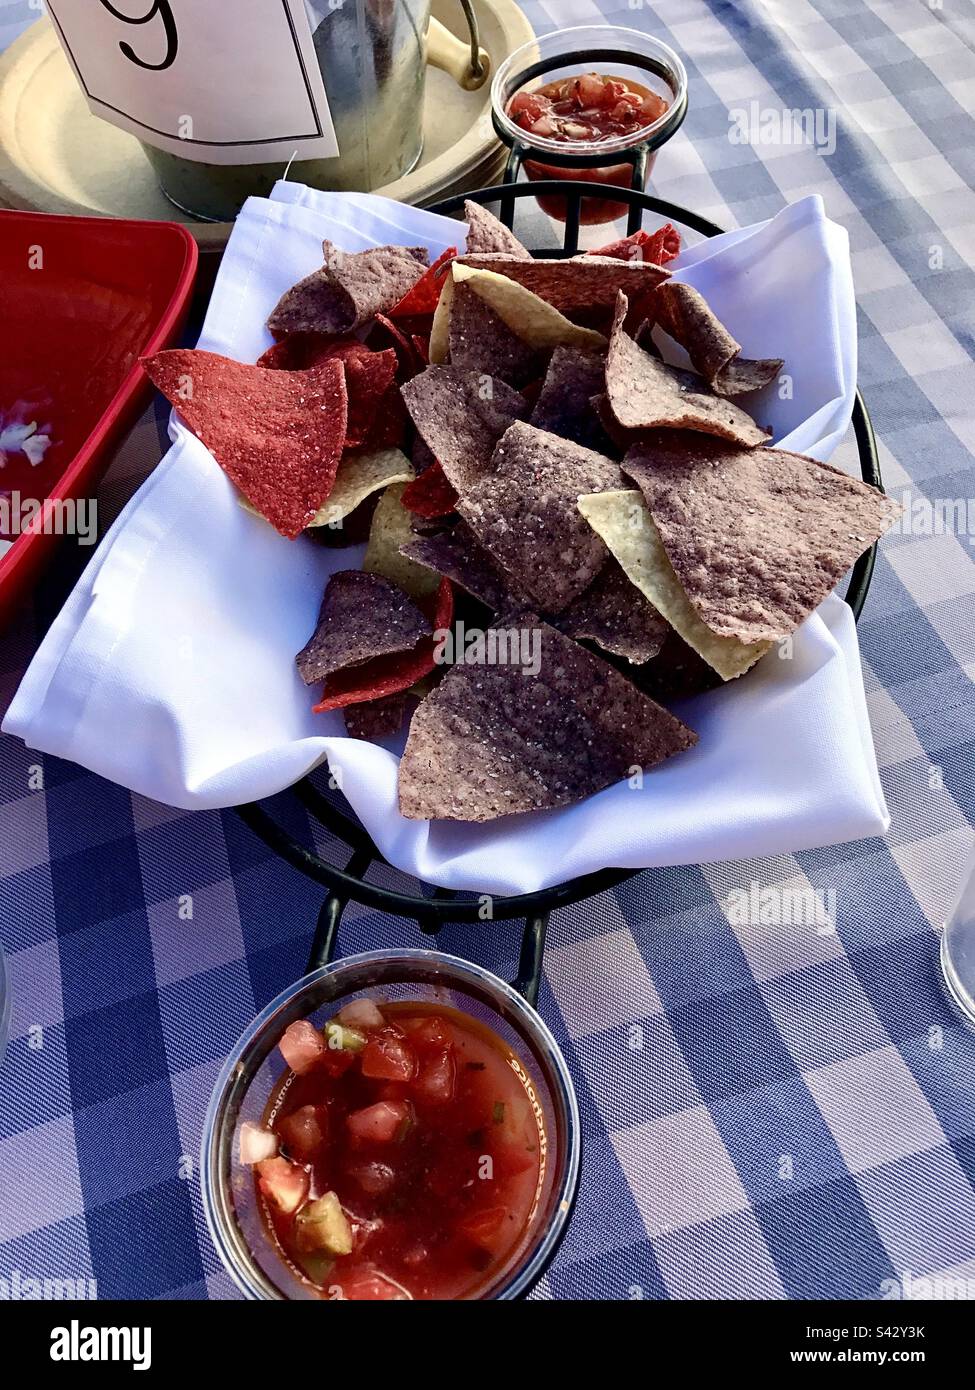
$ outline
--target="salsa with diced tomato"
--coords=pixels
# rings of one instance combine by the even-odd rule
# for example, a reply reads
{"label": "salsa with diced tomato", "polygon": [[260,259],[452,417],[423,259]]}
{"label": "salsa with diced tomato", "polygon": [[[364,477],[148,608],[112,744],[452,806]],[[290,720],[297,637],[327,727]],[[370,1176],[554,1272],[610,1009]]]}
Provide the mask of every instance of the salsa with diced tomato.
{"label": "salsa with diced tomato", "polygon": [[[531,91],[516,92],[507,105],[507,115],[528,135],[563,143],[588,143],[597,146],[608,141],[636,134],[659,119],[668,110],[670,103],[660,95],[629,78],[588,73],[551,82]],[[629,187],[633,169],[628,163],[580,169],[526,161],[525,171],[531,181],[562,178]],[[594,198],[582,200],[581,223],[591,225],[612,221],[626,214],[627,204]],[[538,203],[552,217],[564,221],[566,214],[565,198],[542,195]]]}
{"label": "salsa with diced tomato", "polygon": [[267,1229],[286,1262],[324,1298],[366,1300],[475,1298],[515,1261],[533,1232],[545,1184],[547,1142],[544,1116],[520,1062],[492,1030],[455,1009],[427,1004],[356,1000],[319,1030],[306,1020],[290,1025],[279,1046],[290,1069],[275,1089],[261,1125],[245,1124],[240,1131],[240,1161],[251,1164]]}

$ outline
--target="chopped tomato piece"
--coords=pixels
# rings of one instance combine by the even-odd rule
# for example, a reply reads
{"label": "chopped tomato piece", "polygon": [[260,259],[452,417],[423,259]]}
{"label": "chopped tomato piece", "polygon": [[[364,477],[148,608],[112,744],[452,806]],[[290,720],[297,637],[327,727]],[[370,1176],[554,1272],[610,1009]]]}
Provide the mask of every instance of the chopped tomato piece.
{"label": "chopped tomato piece", "polygon": [[306,1105],[293,1112],[279,1123],[278,1132],[290,1155],[302,1162],[312,1161],[317,1151],[324,1144],[328,1129],[326,1108],[322,1106]]}
{"label": "chopped tomato piece", "polygon": [[260,1189],[264,1196],[286,1214],[294,1213],[307,1198],[311,1180],[307,1171],[282,1157],[274,1157],[261,1161],[256,1167]]}
{"label": "chopped tomato piece", "polygon": [[415,1076],[417,1069],[416,1056],[405,1041],[395,1036],[378,1036],[370,1039],[362,1055],[362,1074],[371,1079],[408,1082]]}
{"label": "chopped tomato piece", "polygon": [[308,1020],[299,1020],[289,1025],[280,1041],[279,1046],[285,1061],[292,1071],[300,1075],[309,1070],[321,1059],[327,1047],[321,1034]]}
{"label": "chopped tomato piece", "polygon": [[446,1104],[453,1100],[456,1092],[456,1063],[452,1047],[446,1049],[424,1061],[413,1087],[414,1094],[431,1103],[438,1104]]}
{"label": "chopped tomato piece", "polygon": [[382,1101],[352,1113],[347,1118],[347,1125],[353,1140],[359,1143],[388,1143],[403,1137],[411,1119],[410,1107],[404,1102]]}
{"label": "chopped tomato piece", "polygon": [[472,1241],[483,1248],[492,1251],[506,1239],[505,1223],[509,1213],[507,1208],[500,1206],[494,1206],[474,1213],[460,1222],[457,1228]]}
{"label": "chopped tomato piece", "polygon": [[439,1051],[448,1045],[448,1034],[442,1022],[434,1016],[426,1016],[412,1022],[410,1029],[410,1037],[413,1044],[418,1050],[433,1049]]}
{"label": "chopped tomato piece", "polygon": [[611,84],[605,84],[600,77],[594,74],[586,74],[576,79],[574,86],[574,97],[579,107],[596,106],[603,104],[607,87]]}

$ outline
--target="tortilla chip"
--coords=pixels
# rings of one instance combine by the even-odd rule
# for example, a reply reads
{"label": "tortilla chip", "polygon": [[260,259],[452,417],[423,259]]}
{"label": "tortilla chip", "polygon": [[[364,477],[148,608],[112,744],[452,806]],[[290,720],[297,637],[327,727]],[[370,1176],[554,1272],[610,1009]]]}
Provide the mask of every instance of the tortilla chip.
{"label": "tortilla chip", "polygon": [[606,382],[609,405],[618,424],[629,430],[666,429],[687,429],[715,435],[741,445],[753,447],[766,442],[769,432],[762,429],[739,407],[711,393],[703,379],[690,372],[680,371],[661,362],[637,345],[625,331],[623,325],[628,309],[628,301],[621,291],[618,300],[607,360]]}
{"label": "tortilla chip", "polygon": [[741,347],[713,312],[704,297],[694,287],[670,280],[657,288],[654,304],[655,316],[659,325],[686,350],[696,371],[702,375],[718,395],[728,397],[759,389],[776,378],[784,365],[783,359],[748,360],[740,357]]}
{"label": "tortilla chip", "polygon": [[461,496],[456,508],[480,541],[521,590],[527,592],[544,611],[556,614],[568,606],[596,577],[607,558],[605,548],[580,516],[575,501],[579,494],[620,488],[622,477],[618,464],[605,456],[524,423],[516,421],[501,439],[492,460],[493,472]]}
{"label": "tortilla chip", "polygon": [[745,642],[775,641],[792,633],[832,590],[858,556],[886,530],[901,508],[883,493],[833,467],[804,456],[777,449],[745,450],[692,434],[661,432],[628,452],[623,468],[641,489],[672,566],[696,611],[714,633]]}
{"label": "tortilla chip", "polygon": [[401,300],[387,311],[389,318],[395,320],[422,317],[434,314],[438,303],[443,282],[446,276],[446,268],[457,254],[457,247],[451,247],[445,250]]}
{"label": "tortilla chip", "polygon": [[329,676],[325,683],[323,698],[313,709],[316,714],[380,699],[408,690],[436,669],[437,632],[449,628],[453,620],[453,593],[449,581],[441,580],[435,593],[419,600],[418,605],[429,621],[433,635],[422,638],[418,646],[412,651],[381,656],[354,667],[347,667]]}
{"label": "tortilla chip", "polygon": [[[496,275],[516,283],[565,315],[584,310],[588,312],[601,307],[611,312],[615,305],[617,293],[621,290],[634,297],[647,293],[668,277],[670,273],[649,262],[586,254],[572,260],[536,259],[525,260],[499,255],[464,255],[454,263],[454,282],[461,283],[465,272]],[[518,324],[507,317],[498,305],[494,305],[513,329],[519,331]],[[562,342],[574,341],[583,346],[581,339],[558,338]],[[555,341],[537,345],[555,346]]]}
{"label": "tortilla chip", "polygon": [[567,347],[557,347],[553,353],[541,392],[530,418],[531,424],[601,453],[613,453],[614,445],[601,423],[592,402],[605,391],[605,355]]}
{"label": "tortilla chip", "polygon": [[340,462],[334,485],[327,501],[310,524],[311,527],[337,527],[338,523],[348,516],[370,495],[394,483],[409,483],[415,478],[415,470],[401,450],[394,448],[372,452],[345,453]]}
{"label": "tortilla chip", "polygon": [[455,511],[458,493],[446,477],[439,462],[434,460],[433,464],[405,488],[402,498],[402,505],[413,514],[414,518],[430,521],[449,516]]}
{"label": "tortilla chip", "polygon": [[514,386],[521,386],[539,377],[545,370],[546,354],[524,342],[485,301],[466,284],[455,287],[449,325],[449,356],[451,365],[458,370],[490,375]]}
{"label": "tortilla chip", "polygon": [[643,664],[658,654],[670,630],[667,623],[648,600],[637,591],[616,560],[610,557],[593,583],[559,616],[554,625],[571,638],[591,640],[608,653],[625,658],[629,663]]}
{"label": "tortilla chip", "polygon": [[405,691],[377,699],[349,705],[343,711],[347,734],[351,737],[366,741],[374,741],[398,734],[405,721],[410,703],[410,695]]}
{"label": "tortilla chip", "polygon": [[365,325],[377,314],[397,305],[424,274],[429,258],[425,248],[383,246],[348,254],[327,241],[323,243],[324,265],[286,292],[268,318],[268,327],[277,337],[300,332],[313,332],[331,335],[348,334]]}
{"label": "tortilla chip", "polygon": [[446,363],[449,355],[449,332],[454,292],[453,265],[445,278],[431,328],[429,342],[429,362],[434,365]]}
{"label": "tortilla chip", "polygon": [[427,569],[413,562],[400,553],[400,548],[415,538],[411,526],[411,514],[401,503],[406,484],[399,483],[388,487],[381,497],[374,513],[363,568],[367,572],[381,575],[390,580],[416,601],[430,596],[439,587],[439,578]]}
{"label": "tortilla chip", "polygon": [[[501,318],[511,331],[531,347],[541,350],[553,349],[560,344],[604,349],[607,341],[603,335],[574,324],[550,303],[505,274],[500,274],[491,269],[473,267],[458,260],[453,263],[450,283],[455,287],[466,285],[474,292]],[[443,305],[442,299],[431,340],[431,360],[436,361],[435,347],[438,331],[438,321]],[[542,263],[501,258],[505,266],[535,266]],[[618,268],[621,262],[612,262]]]}
{"label": "tortilla chip", "polygon": [[402,387],[402,396],[419,433],[441,466],[446,477],[458,493],[463,493],[491,468],[491,458],[497,440],[511,421],[527,411],[527,404],[517,392],[492,378],[464,373],[451,366],[434,365],[429,367]]}
{"label": "tortilla chip", "polygon": [[578,497],[579,511],[612,553],[628,577],[676,632],[727,681],[744,673],[770,648],[770,643],[745,644],[732,637],[720,637],[705,624],[683,589],[670,561],[641,493],[637,491],[617,491]]}
{"label": "tortilla chip", "polygon": [[651,233],[642,230],[586,254],[619,259],[648,261],[662,268],[678,256],[681,248],[679,232],[669,222]]}
{"label": "tortilla chip", "polygon": [[471,253],[500,253],[522,259],[531,258],[531,254],[510,229],[481,204],[466,199],[464,206],[464,215],[468,224],[467,251]]}
{"label": "tortilla chip", "polygon": [[576,803],[640,769],[646,770],[697,742],[692,730],[645,696],[609,665],[530,613],[518,619],[516,629],[489,629],[487,643],[513,632],[522,651],[538,660],[537,674],[514,662],[454,665],[414,715],[399,772],[400,813],[409,818],[486,822],[507,814],[548,809]]}
{"label": "tortilla chip", "polygon": [[333,488],[347,432],[347,396],[344,367],[334,359],[310,370],[294,372],[270,370],[199,350],[175,349],[143,360],[144,369],[245,497],[280,533],[293,540],[314,518]]}
{"label": "tortilla chip", "polygon": [[659,653],[645,664],[636,667],[628,666],[624,673],[642,690],[653,699],[668,708],[676,701],[687,699],[716,688],[722,684],[722,677],[691,647],[672,629],[668,629]]}
{"label": "tortilla chip", "polygon": [[334,573],[327,582],[315,633],[295,660],[305,684],[313,684],[346,667],[357,666],[376,657],[414,650],[422,637],[432,633],[430,622],[404,593],[382,576],[355,570]]}
{"label": "tortilla chip", "polygon": [[530,606],[527,596],[517,593],[506,574],[462,521],[450,529],[431,536],[416,537],[403,547],[402,553],[412,560],[451,580],[456,585],[497,613]]}

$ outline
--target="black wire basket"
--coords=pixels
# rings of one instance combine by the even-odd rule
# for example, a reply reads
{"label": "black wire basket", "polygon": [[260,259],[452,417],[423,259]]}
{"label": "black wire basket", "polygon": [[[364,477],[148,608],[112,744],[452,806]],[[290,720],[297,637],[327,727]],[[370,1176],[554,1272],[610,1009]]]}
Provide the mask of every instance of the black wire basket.
{"label": "black wire basket", "polygon": [[[483,919],[483,899],[421,883],[417,892],[400,892],[366,880],[371,866],[388,864],[364,829],[346,807],[337,788],[324,791],[308,776],[290,791],[310,818],[350,852],[344,864],[332,863],[303,843],[260,801],[235,808],[246,825],[273,851],[326,890],[309,959],[309,971],[334,959],[343,912],[350,902],[415,921],[423,932],[433,935],[448,922],[471,923]],[[501,218],[510,228],[519,199],[550,195],[566,199],[567,214],[562,246],[534,253],[545,258],[566,258],[577,253],[582,199],[605,199],[629,205],[628,231],[637,231],[647,212],[711,238],[723,230],[704,217],[637,188],[608,187],[597,183],[555,179],[495,186],[452,197],[433,205],[431,211],[449,215],[461,212],[466,198],[482,204],[500,203]],[[607,869],[527,895],[491,897],[491,920],[525,920],[516,988],[533,1003],[537,1000],[545,935],[551,913],[621,884],[643,870]],[[858,390],[852,418],[863,480],[879,489],[883,487],[874,432],[866,406]],[[854,564],[845,598],[858,619],[868,592],[876,557],[875,544]]]}

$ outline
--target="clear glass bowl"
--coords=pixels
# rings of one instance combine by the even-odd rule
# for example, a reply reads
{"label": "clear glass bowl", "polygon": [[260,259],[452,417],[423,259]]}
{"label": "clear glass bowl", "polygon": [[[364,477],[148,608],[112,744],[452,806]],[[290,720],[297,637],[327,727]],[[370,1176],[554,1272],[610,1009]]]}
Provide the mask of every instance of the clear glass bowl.
{"label": "clear glass bowl", "polygon": [[281,993],[254,1021],[238,1043],[216,1082],[204,1126],[201,1172],[205,1212],[215,1246],[230,1275],[246,1297],[257,1300],[308,1300],[322,1296],[289,1268],[268,1235],[256,1197],[252,1169],[239,1163],[237,1135],[242,1122],[261,1123],[271,1094],[279,1089],[284,1067],[276,1047],[288,1024],[307,1017],[319,1027],[341,1007],[357,997],[436,1003],[463,1011],[496,1032],[523,1064],[530,1096],[534,1095],[544,1116],[547,1142],[544,1186],[535,1219],[506,1267],[476,1297],[509,1301],[524,1296],[541,1276],[555,1252],[567,1226],[578,1183],[582,1138],[577,1103],[565,1058],[540,1016],[512,987],[488,971],[459,958],[426,950],[387,950],[356,955],[317,970]]}
{"label": "clear glass bowl", "polygon": [[[679,55],[669,46],[637,30],[607,25],[592,25],[562,29],[535,39],[515,50],[497,70],[492,85],[492,103],[496,128],[506,143],[539,154],[540,160],[525,160],[525,173],[530,180],[563,178],[631,187],[634,166],[629,162],[612,163],[611,158],[644,146],[648,149],[647,176],[652,170],[658,149],[679,129],[687,109],[687,74]],[[558,141],[527,132],[507,115],[507,106],[517,91],[532,91],[555,80],[593,71],[632,81],[668,100],[668,108],[653,122],[627,134],[603,140]],[[595,198],[582,201],[581,224],[594,226],[626,215],[628,205]],[[545,194],[537,200],[547,215],[565,221],[565,198]],[[597,156],[606,156],[608,163],[581,167],[565,164],[566,158]]]}

